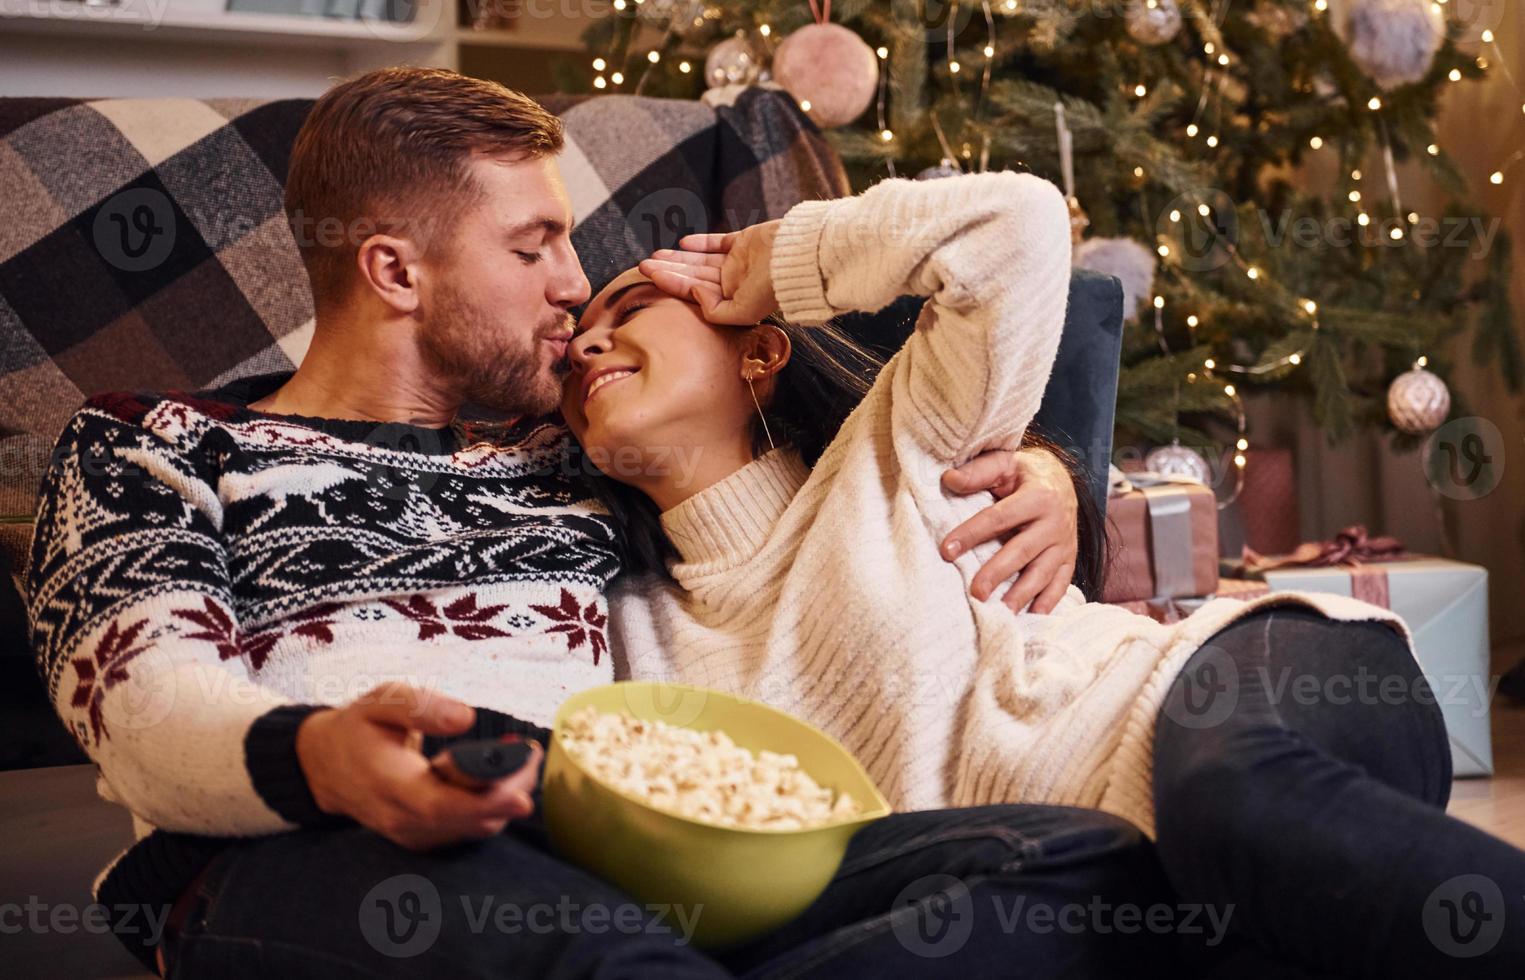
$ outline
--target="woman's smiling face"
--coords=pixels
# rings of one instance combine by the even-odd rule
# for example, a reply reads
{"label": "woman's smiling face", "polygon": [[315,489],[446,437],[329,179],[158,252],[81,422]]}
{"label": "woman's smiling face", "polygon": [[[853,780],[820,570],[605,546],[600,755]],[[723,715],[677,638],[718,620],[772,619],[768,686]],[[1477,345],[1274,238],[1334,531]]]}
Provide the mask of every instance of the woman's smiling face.
{"label": "woman's smiling face", "polygon": [[689,451],[748,438],[754,406],[741,372],[745,329],[712,324],[704,319],[697,304],[664,292],[636,268],[622,273],[588,303],[568,350],[571,371],[564,379],[561,407],[563,418],[591,458],[608,476],[623,482],[639,482],[646,468],[674,451]]}

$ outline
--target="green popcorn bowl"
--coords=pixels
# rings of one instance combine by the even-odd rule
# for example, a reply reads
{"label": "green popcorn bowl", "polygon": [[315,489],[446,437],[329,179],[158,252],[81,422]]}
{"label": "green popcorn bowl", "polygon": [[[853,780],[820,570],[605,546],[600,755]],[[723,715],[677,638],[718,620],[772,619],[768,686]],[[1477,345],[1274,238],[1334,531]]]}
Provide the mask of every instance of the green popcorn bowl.
{"label": "green popcorn bowl", "polygon": [[[542,792],[543,817],[552,843],[563,857],[615,885],[640,902],[679,907],[688,921],[697,919],[691,939],[694,945],[711,950],[736,945],[770,932],[796,917],[820,895],[839,867],[850,839],[860,828],[891,813],[891,809],[859,762],[835,739],[806,722],[763,703],[689,685],[643,682],[621,682],[579,692],[566,700],[557,714],[545,764]],[[758,830],[724,827],[659,810],[589,773],[564,747],[559,734],[569,715],[587,707],[699,731],[722,730],[741,748],[791,754],[819,785],[852,795],[863,809],[858,816],[795,830]]]}

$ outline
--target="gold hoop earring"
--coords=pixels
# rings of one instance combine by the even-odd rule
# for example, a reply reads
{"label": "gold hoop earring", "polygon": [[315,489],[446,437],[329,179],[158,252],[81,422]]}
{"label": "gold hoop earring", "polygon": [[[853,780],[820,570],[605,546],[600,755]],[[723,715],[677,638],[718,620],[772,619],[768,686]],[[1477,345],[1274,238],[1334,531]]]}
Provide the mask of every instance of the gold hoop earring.
{"label": "gold hoop earring", "polygon": [[747,379],[749,388],[756,407],[771,449],[777,449],[775,445],[764,414],[758,401],[753,384],[752,376],[748,374]]}

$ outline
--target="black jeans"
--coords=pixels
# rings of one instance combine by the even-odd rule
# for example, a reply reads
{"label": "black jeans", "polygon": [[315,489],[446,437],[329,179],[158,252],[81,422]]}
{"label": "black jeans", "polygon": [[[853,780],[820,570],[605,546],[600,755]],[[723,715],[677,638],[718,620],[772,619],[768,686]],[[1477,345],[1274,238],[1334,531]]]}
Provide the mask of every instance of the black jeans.
{"label": "black jeans", "polygon": [[537,818],[513,822],[502,835],[421,854],[404,849],[361,827],[305,830],[240,842],[214,859],[180,934],[166,948],[170,977],[506,977],[549,978],[890,977],[1179,977],[1175,934],[1187,927],[1209,929],[1207,918],[1178,907],[1166,884],[1151,844],[1133,825],[1100,812],[1060,807],[1010,805],[895,814],[858,831],[826,892],[794,921],[745,946],[710,955],[682,941],[692,911],[645,908],[611,885],[554,857]]}
{"label": "black jeans", "polygon": [[[1231,939],[1218,952],[1251,963],[1262,953],[1299,964],[1303,975],[1383,978],[1518,977],[1525,964],[1525,853],[1444,813],[1450,790],[1451,765],[1444,723],[1430,688],[1401,636],[1377,622],[1336,622],[1304,606],[1261,609],[1217,633],[1183,667],[1159,716],[1154,751],[1157,836],[1160,859],[1183,900],[1232,907]],[[1223,976],[1262,975],[1221,965]]]}

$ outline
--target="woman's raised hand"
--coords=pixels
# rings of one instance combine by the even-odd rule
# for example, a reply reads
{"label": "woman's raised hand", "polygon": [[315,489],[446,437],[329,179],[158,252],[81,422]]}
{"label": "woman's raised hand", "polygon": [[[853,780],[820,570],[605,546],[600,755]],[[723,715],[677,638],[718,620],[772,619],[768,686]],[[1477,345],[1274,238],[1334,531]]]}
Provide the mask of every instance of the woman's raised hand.
{"label": "woman's raised hand", "polygon": [[713,323],[748,326],[756,324],[779,308],[771,276],[771,258],[780,220],[773,220],[730,233],[710,233],[687,235],[679,241],[677,249],[660,249],[639,264],[640,271],[667,293],[698,303],[705,319]]}

